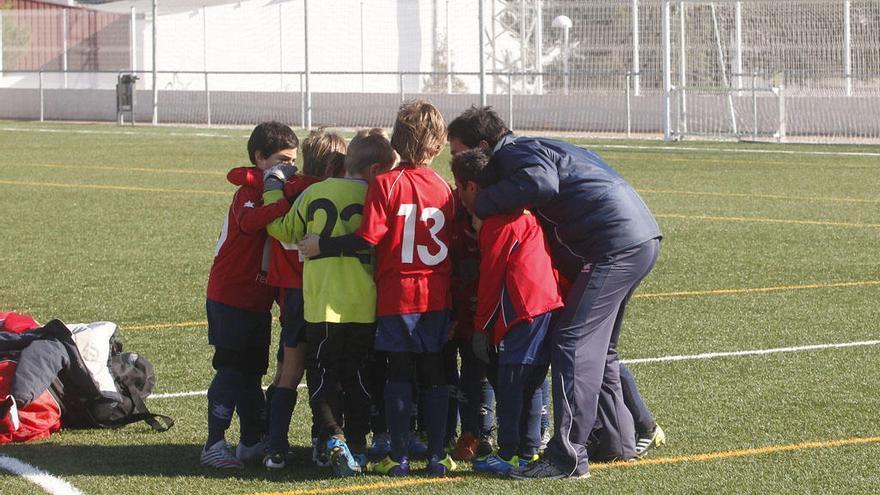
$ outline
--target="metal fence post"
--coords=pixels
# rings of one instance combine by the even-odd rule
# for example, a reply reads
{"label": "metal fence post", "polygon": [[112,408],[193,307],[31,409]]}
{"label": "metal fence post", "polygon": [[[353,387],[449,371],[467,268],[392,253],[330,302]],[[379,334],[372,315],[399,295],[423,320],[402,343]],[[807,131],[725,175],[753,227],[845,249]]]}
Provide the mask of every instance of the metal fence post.
{"label": "metal fence post", "polygon": [[479,83],[480,91],[480,105],[485,107],[487,103],[486,86],[485,81],[486,75],[484,57],[485,59],[485,54],[484,50],[485,46],[484,31],[484,4],[483,0],[478,0],[479,7],[478,12],[479,36],[479,65],[480,79]]}
{"label": "metal fence post", "polygon": [[632,73],[628,72],[626,76],[625,106],[626,110],[626,134],[627,138],[631,138],[631,91]]}
{"label": "metal fence post", "polygon": [[633,76],[634,86],[634,92],[637,97],[640,93],[640,82],[638,73],[640,68],[639,55],[639,0],[632,0],[632,15],[631,19],[632,27],[632,70],[635,75]]}
{"label": "metal fence post", "polygon": [[303,0],[304,10],[304,53],[305,83],[305,113],[304,126],[307,130],[311,130],[312,126],[312,111],[311,96],[310,77],[309,54],[309,34],[308,11],[308,0]]}
{"label": "metal fence post", "polygon": [[304,74],[300,72],[299,76],[300,82],[299,86],[301,105],[301,116],[300,120],[301,128],[305,128],[306,124],[306,112],[305,107],[306,107],[304,87]]}
{"label": "metal fence post", "polygon": [[784,76],[778,88],[778,107],[779,121],[778,125],[779,131],[778,138],[778,142],[785,142],[787,133],[784,89]]}
{"label": "metal fence post", "polygon": [[752,93],[753,115],[753,140],[757,140],[758,130],[757,102],[756,90],[758,73],[754,71],[752,79]]}
{"label": "metal fence post", "polygon": [[206,105],[207,119],[207,125],[210,126],[212,125],[211,110],[211,103],[209,87],[209,75],[207,71],[205,71],[204,74],[205,98]]}
{"label": "metal fence post", "polygon": [[671,138],[671,90],[672,86],[671,79],[671,54],[670,31],[670,9],[669,0],[662,0],[662,7],[661,25],[662,29],[662,64],[663,78],[664,116],[663,125],[664,141],[668,142]]}
{"label": "metal fence post", "polygon": [[507,72],[508,86],[508,122],[510,130],[514,129],[513,101],[513,93],[512,76],[511,72]]}
{"label": "metal fence post", "polygon": [[39,71],[38,75],[39,83],[39,111],[40,119],[39,117],[40,122],[44,122],[44,99],[43,76],[43,72]]}
{"label": "metal fence post", "polygon": [[152,125],[158,125],[158,73],[157,62],[158,58],[157,51],[158,46],[157,45],[157,24],[158,20],[157,11],[157,0],[152,0]]}
{"label": "metal fence post", "polygon": [[404,76],[403,72],[398,75],[398,80],[400,99],[402,104],[405,100],[404,78]]}
{"label": "metal fence post", "polygon": [[852,57],[851,34],[851,4],[850,0],[844,0],[844,73],[846,92],[846,96],[852,96]]}

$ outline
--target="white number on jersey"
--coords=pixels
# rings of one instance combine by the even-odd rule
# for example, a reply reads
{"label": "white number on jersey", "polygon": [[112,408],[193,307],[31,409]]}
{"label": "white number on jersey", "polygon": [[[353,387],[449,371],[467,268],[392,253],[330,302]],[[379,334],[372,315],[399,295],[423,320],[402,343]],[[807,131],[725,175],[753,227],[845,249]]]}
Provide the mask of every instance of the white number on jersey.
{"label": "white number on jersey", "polygon": [[445,260],[448,254],[448,248],[437,236],[445,224],[445,217],[441,209],[431,207],[425,208],[420,215],[420,225],[426,225],[429,219],[434,222],[428,229],[428,233],[439,248],[436,254],[431,254],[428,246],[422,245],[415,246],[416,204],[402,204],[396,216],[405,216],[401,252],[401,263],[413,263],[414,251],[417,251],[420,261],[426,265],[435,266]]}

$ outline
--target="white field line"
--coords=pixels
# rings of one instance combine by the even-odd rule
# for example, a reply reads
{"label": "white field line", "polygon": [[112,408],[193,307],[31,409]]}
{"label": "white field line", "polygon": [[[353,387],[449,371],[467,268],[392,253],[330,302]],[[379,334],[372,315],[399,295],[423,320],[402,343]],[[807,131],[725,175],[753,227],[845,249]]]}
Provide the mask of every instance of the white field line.
{"label": "white field line", "polygon": [[[706,353],[690,355],[676,355],[648,358],[626,359],[620,361],[625,364],[636,364],[711,359],[727,357],[734,357],[808,351],[880,345],[880,340],[869,340],[840,343],[808,345],[802,346],[738,351]],[[151,399],[157,399],[196,396],[202,396],[207,394],[207,390],[174,393],[156,394],[147,397]],[[297,388],[306,389],[306,384],[301,384]]]}
{"label": "white field line", "polygon": [[880,152],[846,152],[824,151],[783,150],[761,149],[742,149],[720,148],[688,147],[666,146],[615,145],[613,144],[597,144],[595,145],[578,145],[584,148],[595,149],[625,149],[652,150],[675,151],[726,153],[767,154],[830,156],[878,157],[880,157]]}
{"label": "white field line", "polygon": [[26,463],[11,457],[0,455],[0,470],[5,470],[14,474],[20,476],[41,487],[48,493],[54,495],[83,495],[83,493],[79,490],[65,481]]}

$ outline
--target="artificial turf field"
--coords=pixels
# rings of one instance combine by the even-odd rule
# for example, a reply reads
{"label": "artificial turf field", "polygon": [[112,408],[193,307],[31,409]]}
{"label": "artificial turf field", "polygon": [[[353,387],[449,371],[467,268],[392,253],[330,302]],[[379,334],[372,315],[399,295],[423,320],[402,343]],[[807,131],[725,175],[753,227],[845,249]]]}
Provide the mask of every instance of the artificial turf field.
{"label": "artificial turf field", "polygon": [[[255,467],[229,475],[199,468],[198,457],[206,432],[206,389],[212,376],[204,313],[204,292],[214,246],[234,189],[224,178],[229,167],[248,164],[245,149],[249,129],[207,129],[0,122],[0,261],[0,309],[29,313],[41,322],[57,317],[69,322],[114,321],[126,348],[146,355],[156,366],[159,394],[197,393],[149,400],[153,412],[171,415],[178,423],[167,433],[154,433],[143,423],[118,430],[63,431],[44,441],[0,447],[0,460],[21,459],[89,494],[146,493],[150,494],[469,493],[876,493],[880,488],[880,434],[877,417],[880,401],[880,147],[585,140],[638,189],[658,219],[665,237],[659,262],[630,305],[621,341],[621,357],[630,361],[644,397],[668,435],[669,443],[638,463],[593,465],[591,479],[582,481],[518,482],[475,474],[467,465],[443,480],[419,477],[399,481],[372,475],[339,481],[309,463],[307,406],[300,400],[290,433],[298,455],[282,473]],[[0,494],[42,493],[41,487],[0,469]],[[447,151],[433,165],[449,179]],[[742,353],[783,348],[786,352]],[[655,359],[683,355],[690,359]]]}

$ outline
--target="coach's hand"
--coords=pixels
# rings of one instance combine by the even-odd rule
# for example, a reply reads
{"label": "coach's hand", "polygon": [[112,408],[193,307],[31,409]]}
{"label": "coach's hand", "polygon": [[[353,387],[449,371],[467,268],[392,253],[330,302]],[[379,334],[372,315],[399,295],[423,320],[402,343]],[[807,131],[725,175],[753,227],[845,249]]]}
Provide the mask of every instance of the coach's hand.
{"label": "coach's hand", "polygon": [[314,257],[320,255],[320,237],[314,234],[309,234],[297,243],[297,248],[301,254],[306,257]]}
{"label": "coach's hand", "polygon": [[263,192],[282,189],[283,185],[287,178],[293,175],[297,172],[297,168],[295,166],[287,164],[276,164],[264,172],[263,177]]}
{"label": "coach's hand", "polygon": [[488,340],[486,333],[475,331],[472,338],[472,346],[475,357],[479,360],[487,364],[490,364]]}

